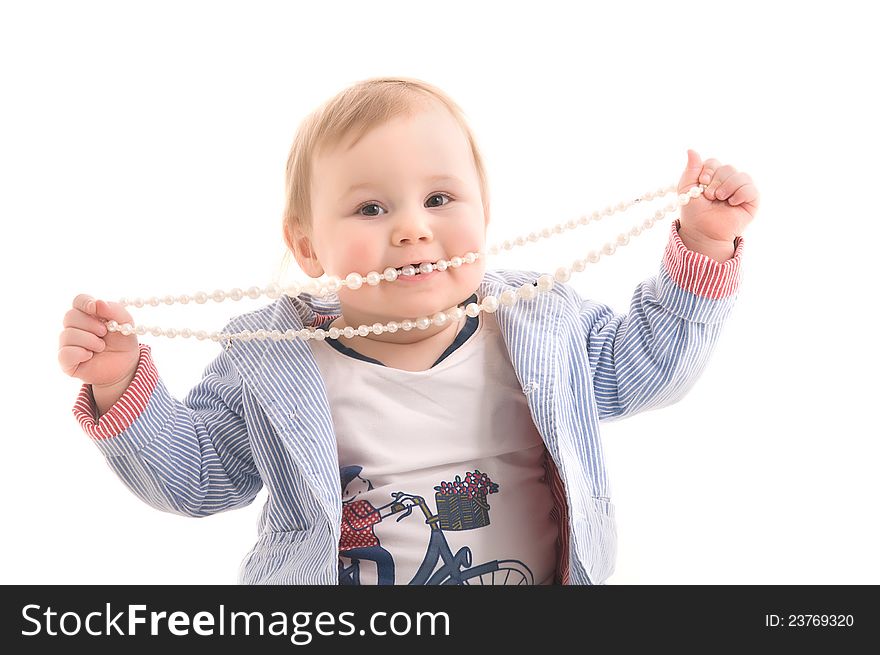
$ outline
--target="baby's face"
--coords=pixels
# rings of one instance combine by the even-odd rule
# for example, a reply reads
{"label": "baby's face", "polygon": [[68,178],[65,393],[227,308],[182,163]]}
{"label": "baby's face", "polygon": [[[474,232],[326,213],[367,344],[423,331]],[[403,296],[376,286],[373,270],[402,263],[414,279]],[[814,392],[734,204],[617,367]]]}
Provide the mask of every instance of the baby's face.
{"label": "baby's face", "polygon": [[[386,268],[450,259],[483,249],[488,221],[484,213],[478,177],[466,137],[449,112],[433,108],[420,111],[413,116],[397,118],[368,132],[356,145],[347,151],[351,138],[315,160],[312,192],[313,234],[311,245],[318,264],[298,260],[306,272],[316,278],[323,273],[343,278],[353,271],[365,276],[372,271],[383,273]],[[339,295],[345,316],[364,324],[421,316],[448,309],[467,299],[479,286],[485,267],[482,257],[475,262],[407,282],[400,279],[371,286],[365,282],[360,289],[340,288]]]}

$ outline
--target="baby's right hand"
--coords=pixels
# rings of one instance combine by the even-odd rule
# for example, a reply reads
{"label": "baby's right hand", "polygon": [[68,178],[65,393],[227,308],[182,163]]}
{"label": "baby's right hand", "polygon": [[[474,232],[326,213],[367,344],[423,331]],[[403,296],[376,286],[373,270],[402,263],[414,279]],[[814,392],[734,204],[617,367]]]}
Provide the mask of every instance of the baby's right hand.
{"label": "baby's right hand", "polygon": [[64,328],[60,334],[58,357],[62,370],[66,373],[96,387],[127,387],[134,376],[139,361],[139,346],[136,334],[124,335],[120,332],[108,332],[105,322],[114,319],[118,324],[126,323],[133,324],[133,319],[120,303],[97,300],[86,294],[80,294],[73,299],[73,307],[65,315],[63,322]]}

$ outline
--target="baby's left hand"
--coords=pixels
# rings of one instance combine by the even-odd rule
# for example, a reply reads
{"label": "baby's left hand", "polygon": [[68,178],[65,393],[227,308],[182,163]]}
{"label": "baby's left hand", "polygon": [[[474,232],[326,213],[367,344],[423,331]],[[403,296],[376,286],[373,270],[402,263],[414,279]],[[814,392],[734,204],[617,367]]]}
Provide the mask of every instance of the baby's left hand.
{"label": "baby's left hand", "polygon": [[678,186],[678,193],[685,193],[697,184],[708,184],[703,194],[691,200],[681,208],[681,232],[687,232],[692,238],[705,242],[722,242],[730,244],[737,236],[741,236],[746,226],[750,223],[758,209],[760,199],[759,192],[748,174],[736,170],[732,165],[722,165],[716,158],[702,162],[700,156],[694,150],[688,150],[688,162]]}

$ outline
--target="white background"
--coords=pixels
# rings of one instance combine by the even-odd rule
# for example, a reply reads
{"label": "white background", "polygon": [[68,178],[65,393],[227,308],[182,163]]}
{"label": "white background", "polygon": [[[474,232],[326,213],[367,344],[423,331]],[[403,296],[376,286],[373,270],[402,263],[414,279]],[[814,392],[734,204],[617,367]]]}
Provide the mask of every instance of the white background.
{"label": "white background", "polygon": [[[483,149],[490,177],[494,243],[679,181],[689,147],[748,172],[762,191],[762,207],[747,230],[742,291],[708,368],[688,396],[675,405],[602,427],[620,532],[617,568],[608,584],[880,583],[876,325],[877,162],[876,41],[858,3],[838,2],[824,10],[813,3],[601,3],[342,2],[327,3],[209,2],[4,3],[0,16],[0,207],[3,230],[3,442],[0,580],[5,583],[235,583],[239,564],[254,542],[265,489],[249,507],[199,520],[162,513],[142,503],[117,480],[70,412],[81,383],[61,372],[56,351],[64,314],[78,292],[108,299],[267,284],[280,273],[284,163],[297,126],[304,116],[345,86],[366,77],[397,74],[421,78],[443,88],[462,106]],[[669,226],[668,221],[570,281],[584,295],[626,312],[636,284],[658,271]],[[214,342],[145,337],[169,390],[182,399],[219,351]],[[510,252],[495,266],[551,271],[605,240],[586,227],[560,240]],[[133,310],[136,321],[167,326],[220,329],[229,317],[268,300]],[[645,218],[630,211],[613,219],[617,229]]]}

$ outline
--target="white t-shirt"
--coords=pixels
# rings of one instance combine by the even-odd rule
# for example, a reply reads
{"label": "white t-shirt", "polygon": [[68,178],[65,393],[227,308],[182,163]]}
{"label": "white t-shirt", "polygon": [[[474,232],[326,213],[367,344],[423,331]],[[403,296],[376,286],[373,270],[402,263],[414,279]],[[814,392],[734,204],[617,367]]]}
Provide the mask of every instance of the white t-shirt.
{"label": "white t-shirt", "polygon": [[[439,584],[460,574],[466,584],[553,584],[557,558],[558,524],[551,514],[554,503],[544,469],[545,447],[532,419],[522,387],[516,377],[493,314],[479,313],[477,329],[430,370],[414,372],[391,368],[341,352],[327,341],[308,340],[325,383],[338,445],[343,505],[342,537],[340,543],[341,584],[378,584],[381,571],[383,584],[409,585],[425,561],[419,584]],[[425,510],[434,519],[426,524]],[[439,579],[429,577],[440,570]]]}

